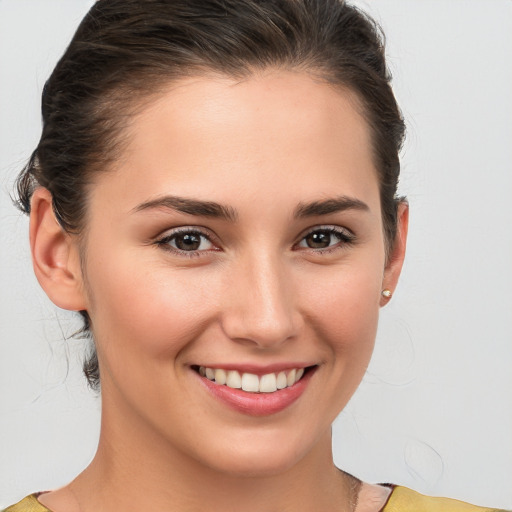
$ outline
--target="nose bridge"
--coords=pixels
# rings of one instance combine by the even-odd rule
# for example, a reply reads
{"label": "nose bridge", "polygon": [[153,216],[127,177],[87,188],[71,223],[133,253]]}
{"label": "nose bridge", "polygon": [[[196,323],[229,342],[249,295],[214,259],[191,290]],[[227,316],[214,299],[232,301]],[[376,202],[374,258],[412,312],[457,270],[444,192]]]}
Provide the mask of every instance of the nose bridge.
{"label": "nose bridge", "polygon": [[299,325],[299,316],[294,306],[292,284],[284,261],[278,254],[274,254],[269,251],[259,251],[239,260],[230,280],[230,298],[231,304],[224,319],[224,329],[230,338],[253,343],[261,347],[269,347],[277,345],[296,335]]}

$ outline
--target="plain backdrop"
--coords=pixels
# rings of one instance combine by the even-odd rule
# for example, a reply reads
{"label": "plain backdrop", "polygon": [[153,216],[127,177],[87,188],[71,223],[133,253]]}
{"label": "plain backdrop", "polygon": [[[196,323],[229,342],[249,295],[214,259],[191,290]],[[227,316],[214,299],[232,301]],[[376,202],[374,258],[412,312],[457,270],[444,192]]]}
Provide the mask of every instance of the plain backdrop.
{"label": "plain backdrop", "polygon": [[[433,495],[443,495],[490,506],[512,509],[512,2],[508,0],[369,0],[356,2],[381,22],[387,35],[387,51],[397,96],[408,124],[408,139],[402,155],[403,169],[400,192],[408,196],[412,209],[408,254],[402,280],[391,303],[382,312],[375,355],[360,390],[334,424],[335,460],[339,466],[370,482],[396,482]],[[41,292],[32,274],[27,237],[28,221],[13,208],[9,196],[16,175],[36,145],[40,132],[40,93],[44,82],[92,0],[0,0],[0,508],[34,491],[54,488],[70,481],[92,458],[98,438],[100,401],[86,386],[80,368],[85,348],[83,341],[68,339],[78,325],[72,314],[57,311]]]}

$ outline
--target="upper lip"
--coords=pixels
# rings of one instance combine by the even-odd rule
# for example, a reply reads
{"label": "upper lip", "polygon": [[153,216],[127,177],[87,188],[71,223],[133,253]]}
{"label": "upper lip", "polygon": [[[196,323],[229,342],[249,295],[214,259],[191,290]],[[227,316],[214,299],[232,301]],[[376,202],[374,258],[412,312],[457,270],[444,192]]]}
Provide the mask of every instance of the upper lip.
{"label": "upper lip", "polygon": [[202,366],[206,368],[228,370],[226,371],[235,370],[241,373],[249,373],[261,376],[262,375],[295,369],[306,368],[311,366],[315,366],[315,364],[299,362],[288,362],[286,363],[276,363],[264,365],[259,364],[233,363],[209,363],[197,365],[192,365],[192,367],[197,367]]}

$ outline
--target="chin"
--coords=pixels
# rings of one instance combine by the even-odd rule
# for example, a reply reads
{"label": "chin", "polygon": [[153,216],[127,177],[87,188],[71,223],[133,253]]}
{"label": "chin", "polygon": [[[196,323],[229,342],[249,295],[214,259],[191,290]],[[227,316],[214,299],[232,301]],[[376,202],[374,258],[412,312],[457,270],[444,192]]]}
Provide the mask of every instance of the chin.
{"label": "chin", "polygon": [[[250,478],[262,478],[285,473],[300,463],[303,459],[308,458],[319,448],[323,447],[324,443],[314,443],[314,435],[304,436],[292,436],[290,432],[282,433],[273,436],[253,434],[237,442],[232,438],[227,439],[212,452],[212,446],[207,448],[209,454],[203,453],[199,462],[206,465],[214,471],[235,477]],[[329,428],[326,445],[329,451],[331,446]]]}
{"label": "chin", "polygon": [[209,467],[217,472],[238,478],[260,478],[269,477],[285,473],[297,464],[302,459],[295,454],[279,454],[265,452],[255,457],[247,454],[241,454],[229,460],[215,461],[217,462]]}

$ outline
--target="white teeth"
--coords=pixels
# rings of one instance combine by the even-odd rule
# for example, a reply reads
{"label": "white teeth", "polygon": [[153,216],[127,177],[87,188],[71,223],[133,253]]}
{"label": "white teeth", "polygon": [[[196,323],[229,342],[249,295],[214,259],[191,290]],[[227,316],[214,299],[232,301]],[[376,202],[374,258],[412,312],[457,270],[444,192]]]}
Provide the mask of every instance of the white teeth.
{"label": "white teeth", "polygon": [[215,369],[215,382],[222,385],[225,384],[226,384],[226,373],[224,370],[220,369]]}
{"label": "white teeth", "polygon": [[247,392],[258,392],[259,390],[259,379],[257,375],[252,374],[248,373],[244,373],[242,376],[242,389]]}
{"label": "white teeth", "polygon": [[209,379],[220,385],[226,385],[231,388],[236,389],[241,389],[247,392],[256,393],[271,393],[292,386],[301,379],[304,374],[304,368],[294,369],[277,373],[271,373],[260,376],[249,373],[240,374],[240,372],[233,370],[215,369],[201,366],[197,369],[200,375]]}
{"label": "white teeth", "polygon": [[260,379],[259,387],[259,391],[265,393],[271,393],[277,391],[277,386],[276,377],[274,373],[270,373],[272,374],[267,374],[263,375]]}
{"label": "white teeth", "polygon": [[231,388],[238,389],[242,387],[242,380],[240,375],[238,371],[228,371],[227,374],[226,385]]}
{"label": "white teeth", "polygon": [[296,381],[295,378],[296,374],[296,370],[294,369],[289,372],[287,379],[287,384],[288,386],[292,386]]}
{"label": "white teeth", "polygon": [[286,388],[288,384],[287,382],[287,378],[285,372],[280,372],[277,377],[276,382],[277,389],[282,389]]}

